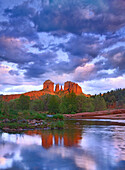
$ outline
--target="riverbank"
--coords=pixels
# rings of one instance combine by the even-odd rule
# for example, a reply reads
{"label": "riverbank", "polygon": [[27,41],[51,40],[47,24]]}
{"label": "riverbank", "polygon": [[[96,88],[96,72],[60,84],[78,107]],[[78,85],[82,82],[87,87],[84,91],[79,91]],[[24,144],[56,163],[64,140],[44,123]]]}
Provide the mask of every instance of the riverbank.
{"label": "riverbank", "polygon": [[[62,114],[49,115],[37,113],[32,115],[23,115],[23,117],[21,113],[21,116],[11,116],[13,115],[7,117],[7,115],[2,115],[0,118],[0,129],[6,132],[14,133],[18,132],[22,132],[26,130],[41,129],[64,129],[65,127],[64,122],[65,124],[65,119],[72,119],[70,118],[79,119],[101,119],[120,120],[125,120],[125,109],[115,109],[113,110],[109,110],[92,112],[88,112],[72,114],[66,114],[62,115]],[[125,123],[121,123],[124,125],[125,125]]]}
{"label": "riverbank", "polygon": [[78,119],[76,118],[89,119],[108,119],[121,120],[125,120],[125,109],[115,109],[113,110],[98,111],[92,112],[87,112],[72,114],[66,114],[64,115],[66,119],[67,118],[74,118]]}
{"label": "riverbank", "polygon": [[41,129],[63,129],[64,127],[64,120],[63,122],[64,116],[59,114],[58,114],[51,116],[52,115],[41,114],[37,113],[36,115],[32,115],[24,116],[23,114],[23,117],[17,116],[11,116],[13,115],[7,117],[6,115],[2,115],[0,118],[0,129],[6,132],[7,132],[11,133],[22,132],[26,130]]}

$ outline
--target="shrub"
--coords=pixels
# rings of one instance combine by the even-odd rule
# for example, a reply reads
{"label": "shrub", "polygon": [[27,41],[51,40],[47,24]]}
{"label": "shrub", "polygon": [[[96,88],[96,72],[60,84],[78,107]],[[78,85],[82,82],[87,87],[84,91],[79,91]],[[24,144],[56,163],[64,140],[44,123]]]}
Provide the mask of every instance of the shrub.
{"label": "shrub", "polygon": [[43,114],[37,113],[33,115],[33,118],[36,119],[40,119],[45,120],[46,118],[46,114]]}
{"label": "shrub", "polygon": [[63,120],[64,118],[65,117],[61,114],[57,114],[53,115],[54,120],[55,119],[58,119]]}
{"label": "shrub", "polygon": [[71,114],[76,114],[76,112],[71,112]]}
{"label": "shrub", "polygon": [[64,127],[64,122],[62,121],[57,121],[55,126],[59,129],[63,129]]}

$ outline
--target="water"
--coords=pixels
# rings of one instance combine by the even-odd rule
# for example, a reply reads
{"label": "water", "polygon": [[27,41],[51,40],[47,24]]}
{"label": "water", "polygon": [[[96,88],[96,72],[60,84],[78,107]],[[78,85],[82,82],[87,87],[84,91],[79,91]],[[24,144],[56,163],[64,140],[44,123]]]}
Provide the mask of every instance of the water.
{"label": "water", "polygon": [[88,170],[125,170],[125,126],[105,124],[93,122],[93,120],[86,121],[80,120],[74,121],[76,120],[71,120],[67,122],[68,130],[52,131],[47,131],[49,130],[41,131],[42,130],[27,131],[23,134],[11,134],[0,132],[0,169],[17,170],[75,170],[79,169]]}

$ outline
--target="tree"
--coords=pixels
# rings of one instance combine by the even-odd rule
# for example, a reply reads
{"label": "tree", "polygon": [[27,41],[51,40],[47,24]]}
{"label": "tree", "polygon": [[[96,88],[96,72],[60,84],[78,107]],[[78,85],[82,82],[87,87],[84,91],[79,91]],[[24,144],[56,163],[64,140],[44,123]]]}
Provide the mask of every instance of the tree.
{"label": "tree", "polygon": [[1,113],[4,114],[8,114],[9,112],[8,102],[4,101],[2,102]]}
{"label": "tree", "polygon": [[48,107],[49,110],[47,110],[51,113],[58,113],[59,111],[59,105],[60,101],[58,100],[60,100],[58,96],[56,96],[52,95],[50,98],[49,102]]}
{"label": "tree", "polygon": [[41,95],[40,100],[42,100],[43,104],[43,109],[44,111],[48,111],[49,107],[48,109],[49,102],[51,95],[50,94],[46,94],[42,96]]}
{"label": "tree", "polygon": [[30,110],[37,111],[44,111],[44,105],[42,100],[36,99],[38,100],[33,100],[30,104]]}
{"label": "tree", "polygon": [[76,112],[77,110],[77,103],[76,94],[72,92],[73,93],[70,93],[66,95],[63,97],[62,96],[60,107],[60,112],[63,113],[67,113]]}
{"label": "tree", "polygon": [[17,114],[19,106],[18,105],[18,99],[13,99],[15,100],[10,100],[8,103],[9,110],[9,114]]}
{"label": "tree", "polygon": [[0,100],[0,114],[2,111],[3,101],[1,97]]}
{"label": "tree", "polygon": [[85,109],[86,112],[93,112],[95,109],[94,99],[92,98],[87,98],[85,106],[86,106]]}
{"label": "tree", "polygon": [[19,99],[18,98],[18,102],[17,105],[18,103],[18,108],[21,110],[28,110],[29,109],[30,101],[30,97],[29,96],[21,95]]}
{"label": "tree", "polygon": [[76,97],[77,103],[77,112],[81,112],[86,111],[86,105],[87,97],[83,95],[79,95]]}
{"label": "tree", "polygon": [[106,103],[103,97],[99,96],[96,96],[95,99],[95,110],[98,111],[105,110],[106,108]]}

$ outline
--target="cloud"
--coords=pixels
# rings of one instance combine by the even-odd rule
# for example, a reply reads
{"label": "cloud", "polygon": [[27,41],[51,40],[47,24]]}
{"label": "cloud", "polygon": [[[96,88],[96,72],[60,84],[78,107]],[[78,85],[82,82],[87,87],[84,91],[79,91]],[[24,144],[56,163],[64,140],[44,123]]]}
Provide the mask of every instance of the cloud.
{"label": "cloud", "polygon": [[124,50],[125,52],[125,47],[119,46],[121,47],[118,47],[103,54],[104,57],[108,59],[107,60],[105,64],[105,67],[112,69],[117,69],[117,73],[116,76],[120,75],[122,76],[125,72],[125,66],[124,68],[125,62],[125,54]]}
{"label": "cloud", "polygon": [[125,75],[122,75],[124,76],[120,76],[115,78],[103,78],[96,80],[84,81],[84,83],[79,83],[83,89],[84,94],[85,93],[92,94],[94,95],[95,94],[99,94],[100,92],[103,93],[108,91],[117,89],[122,88],[124,88],[125,80]]}
{"label": "cloud", "polygon": [[0,84],[5,85],[19,85],[21,83],[20,78],[19,79],[17,75],[13,75],[9,72],[14,72],[16,71],[12,70],[13,69],[5,65],[0,64]]}
{"label": "cloud", "polygon": [[[73,81],[83,82],[84,81],[98,80],[104,78],[116,78],[124,75],[125,71],[124,67],[125,61],[125,44],[124,46],[125,38],[125,17],[124,12],[125,4],[124,0],[115,1],[101,0],[94,1],[82,0],[84,1],[79,0],[75,1],[69,0],[56,1],[56,0],[51,1],[43,0],[34,1],[28,0],[22,0],[19,2],[13,1],[12,5],[9,0],[5,0],[6,2],[1,1],[0,16],[0,63],[6,62],[8,66],[10,64],[17,64],[16,69],[10,69],[6,75],[6,80],[11,78],[9,76],[20,77],[22,84],[29,81],[36,80],[42,84],[43,79],[53,78],[58,77],[62,84],[61,76],[65,79],[67,78]],[[9,83],[12,85],[13,80]]]}
{"label": "cloud", "polygon": [[94,77],[95,75],[95,65],[93,64],[87,64],[82,67],[77,67],[74,74],[74,80],[78,82],[83,81],[90,79],[94,79],[93,75]]}
{"label": "cloud", "polygon": [[12,38],[3,36],[4,37],[0,37],[0,60],[3,61],[14,62],[12,63],[22,64],[32,61],[32,56],[29,55],[31,54],[27,54],[27,52],[24,46],[23,42],[21,42],[21,40],[16,38]]}
{"label": "cloud", "polygon": [[[54,1],[46,3],[48,1],[42,1],[38,0],[38,1],[35,5],[34,2],[29,1],[25,2],[22,1],[23,3],[11,9],[5,9],[5,14],[9,16],[10,18],[14,20],[14,18],[27,18],[34,23],[35,27],[36,28],[38,32],[45,32],[58,31],[60,30],[77,34],[81,34],[83,32],[87,32],[100,33],[100,34],[112,31],[116,31],[119,28],[124,25],[125,19],[123,10],[125,5],[123,1],[124,0],[122,0],[118,3],[116,0],[112,2],[102,0],[101,2],[97,1],[93,2],[89,1],[89,3],[87,0],[83,1],[79,0],[75,2],[76,1],[69,0],[67,3],[67,0],[59,1]],[[38,5],[39,3],[39,7],[38,9]],[[39,9],[41,6],[41,10]],[[118,4],[121,3],[121,5]]]}

